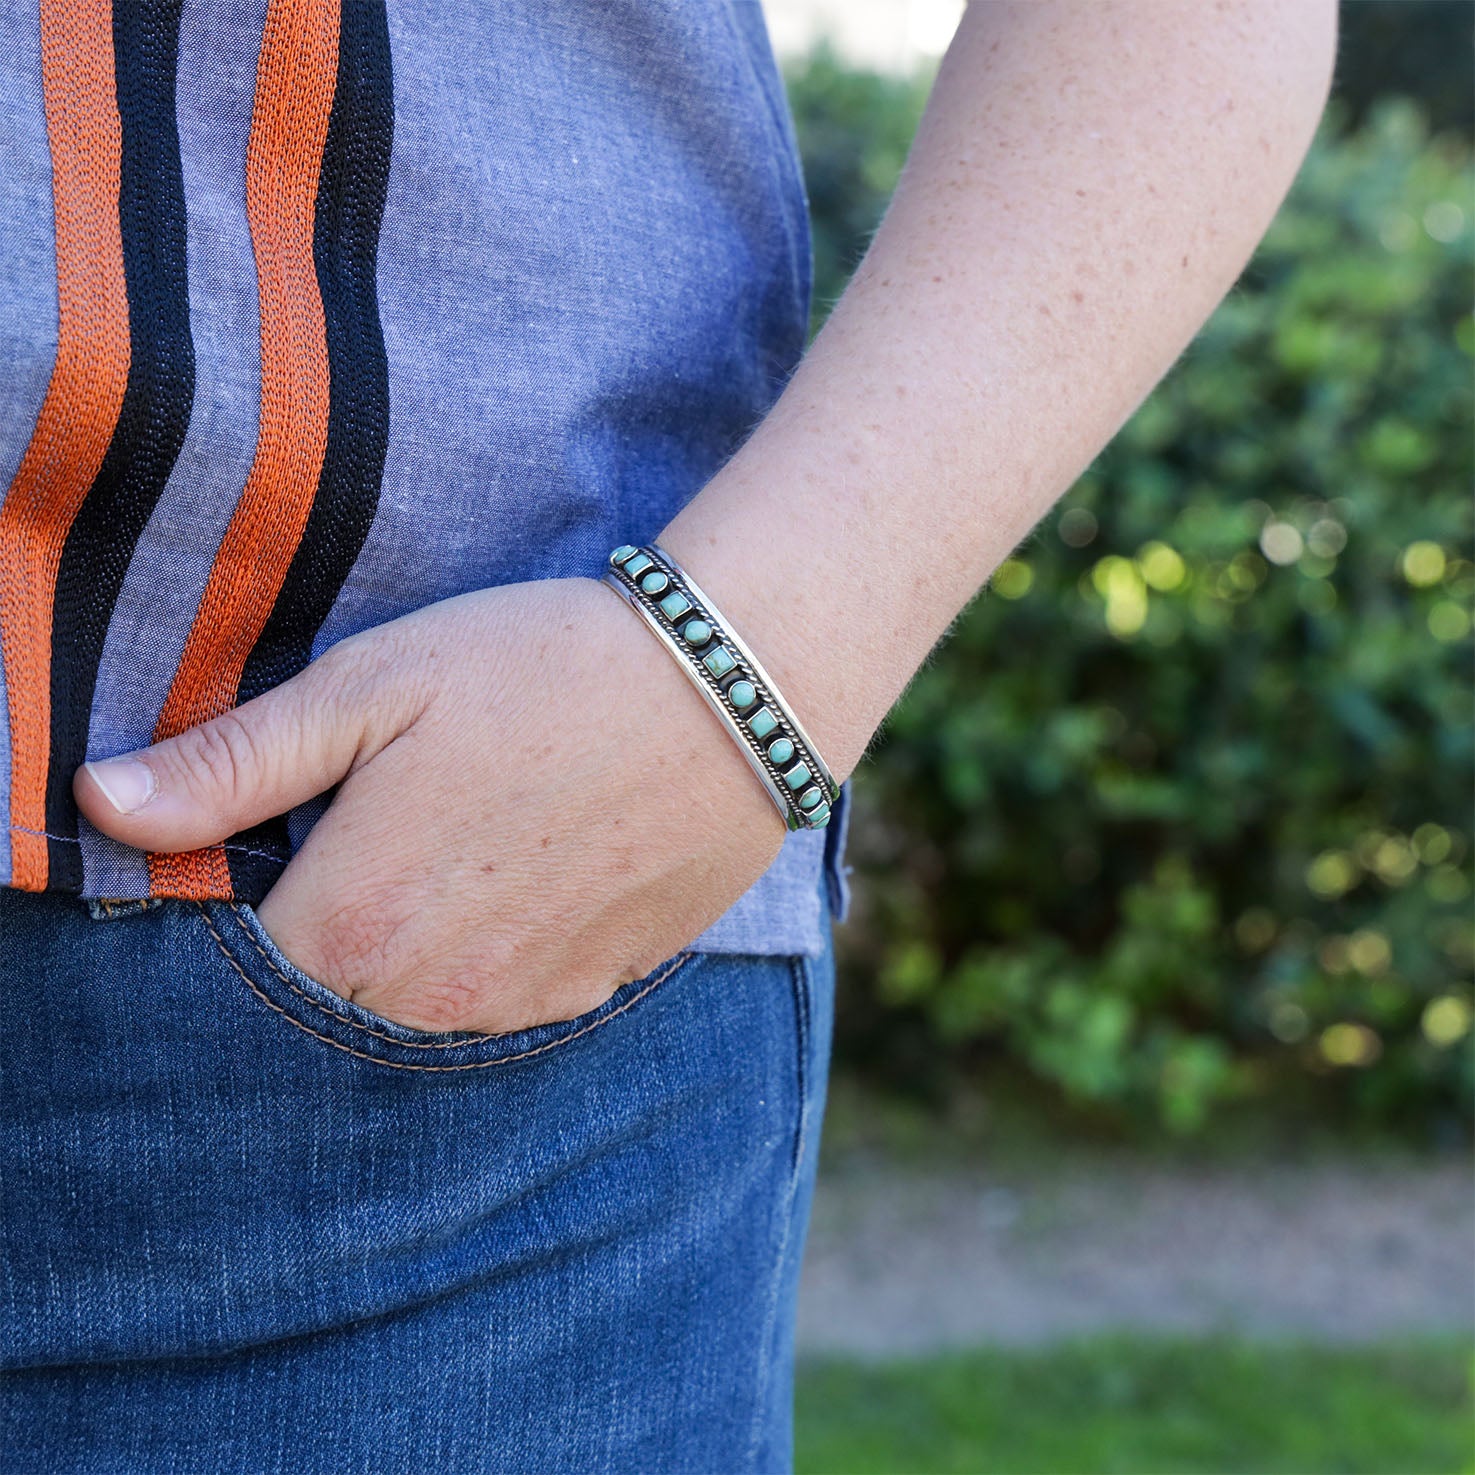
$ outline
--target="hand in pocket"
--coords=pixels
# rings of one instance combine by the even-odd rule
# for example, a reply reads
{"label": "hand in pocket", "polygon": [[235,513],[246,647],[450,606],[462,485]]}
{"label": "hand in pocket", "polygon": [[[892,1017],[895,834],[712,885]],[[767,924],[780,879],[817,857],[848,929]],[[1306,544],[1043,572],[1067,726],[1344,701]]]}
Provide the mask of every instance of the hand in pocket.
{"label": "hand in pocket", "polygon": [[564,579],[510,585],[445,601],[340,643],[294,679],[226,715],[137,754],[79,769],[74,788],[82,812],[103,832],[142,849],[171,853],[218,843],[341,782],[338,794],[258,911],[262,926],[300,970],[384,1018],[419,1029],[501,1032],[579,1016],[689,943],[751,887],[776,856],[787,831],[743,757],[673,661],[614,594],[594,580]]}

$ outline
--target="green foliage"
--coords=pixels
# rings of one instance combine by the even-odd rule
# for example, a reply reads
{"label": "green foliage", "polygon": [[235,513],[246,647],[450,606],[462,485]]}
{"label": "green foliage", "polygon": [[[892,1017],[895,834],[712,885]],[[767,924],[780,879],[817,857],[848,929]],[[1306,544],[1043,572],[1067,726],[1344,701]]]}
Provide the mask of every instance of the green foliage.
{"label": "green foliage", "polygon": [[1353,124],[1361,123],[1380,98],[1392,92],[1417,96],[1428,114],[1433,131],[1458,130],[1468,136],[1475,127],[1475,90],[1471,84],[1470,58],[1475,40],[1475,7],[1466,0],[1341,0],[1335,90]]}
{"label": "green foliage", "polygon": [[[1413,106],[1386,102],[1350,133],[1333,110],[1288,202],[1244,277],[1167,380],[967,612],[898,705],[859,773],[851,848],[857,902],[842,933],[841,1059],[872,1074],[934,1090],[1003,1056],[1088,1109],[1195,1131],[1234,1099],[1278,1100],[1426,1133],[1463,1130],[1471,1095],[1471,707],[1472,265],[1469,146],[1450,134],[1431,140]],[[823,54],[789,82],[816,210],[817,276],[830,294],[878,218],[918,108],[918,90],[845,75]]]}
{"label": "green foliage", "polygon": [[1037,1352],[970,1352],[878,1367],[829,1362],[801,1367],[797,1388],[796,1467],[802,1475],[943,1475],[1032,1475],[1271,1475],[1352,1475],[1448,1475],[1471,1466],[1470,1364],[1466,1348],[1439,1344],[1354,1350],[1164,1341],[1117,1337]]}
{"label": "green foliage", "polygon": [[812,326],[817,329],[855,268],[880,218],[903,164],[930,88],[930,77],[898,78],[848,68],[827,45],[821,44],[787,80],[789,99],[802,148],[814,246],[814,284]]}

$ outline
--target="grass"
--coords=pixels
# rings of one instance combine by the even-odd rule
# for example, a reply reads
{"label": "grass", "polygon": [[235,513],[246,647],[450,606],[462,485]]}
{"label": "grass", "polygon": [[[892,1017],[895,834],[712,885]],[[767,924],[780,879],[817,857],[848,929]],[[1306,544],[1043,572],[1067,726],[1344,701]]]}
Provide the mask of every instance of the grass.
{"label": "grass", "polygon": [[797,1392],[796,1465],[799,1475],[1249,1475],[1468,1475],[1475,1470],[1470,1349],[1446,1340],[1356,1349],[1113,1337],[1029,1352],[986,1350],[891,1364],[812,1362],[801,1365]]}

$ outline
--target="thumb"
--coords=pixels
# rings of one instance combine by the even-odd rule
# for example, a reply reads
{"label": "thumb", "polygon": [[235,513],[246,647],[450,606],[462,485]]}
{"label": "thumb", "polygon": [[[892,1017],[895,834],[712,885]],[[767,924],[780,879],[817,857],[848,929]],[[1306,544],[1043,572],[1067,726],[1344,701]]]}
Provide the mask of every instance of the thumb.
{"label": "thumb", "polygon": [[397,706],[382,670],[367,672],[344,643],[278,687],[221,716],[138,752],[84,764],[74,775],[73,792],[82,814],[102,832],[131,846],[155,852],[185,851],[211,845],[322,793],[387,744],[409,721],[394,725]]}

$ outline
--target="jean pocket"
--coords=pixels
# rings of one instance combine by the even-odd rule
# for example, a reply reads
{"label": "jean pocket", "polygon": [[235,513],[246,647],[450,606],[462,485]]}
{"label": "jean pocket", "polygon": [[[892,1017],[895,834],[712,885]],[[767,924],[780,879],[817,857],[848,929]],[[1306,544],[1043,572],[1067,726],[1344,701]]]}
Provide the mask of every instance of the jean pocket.
{"label": "jean pocket", "polygon": [[341,997],[294,965],[271,939],[251,905],[212,900],[198,904],[199,915],[221,963],[264,1005],[301,1033],[347,1055],[394,1069],[448,1073],[535,1062],[626,1017],[657,989],[704,956],[686,949],[666,959],[643,978],[624,984],[601,1005],[574,1018],[503,1033],[428,1032],[395,1023]]}

